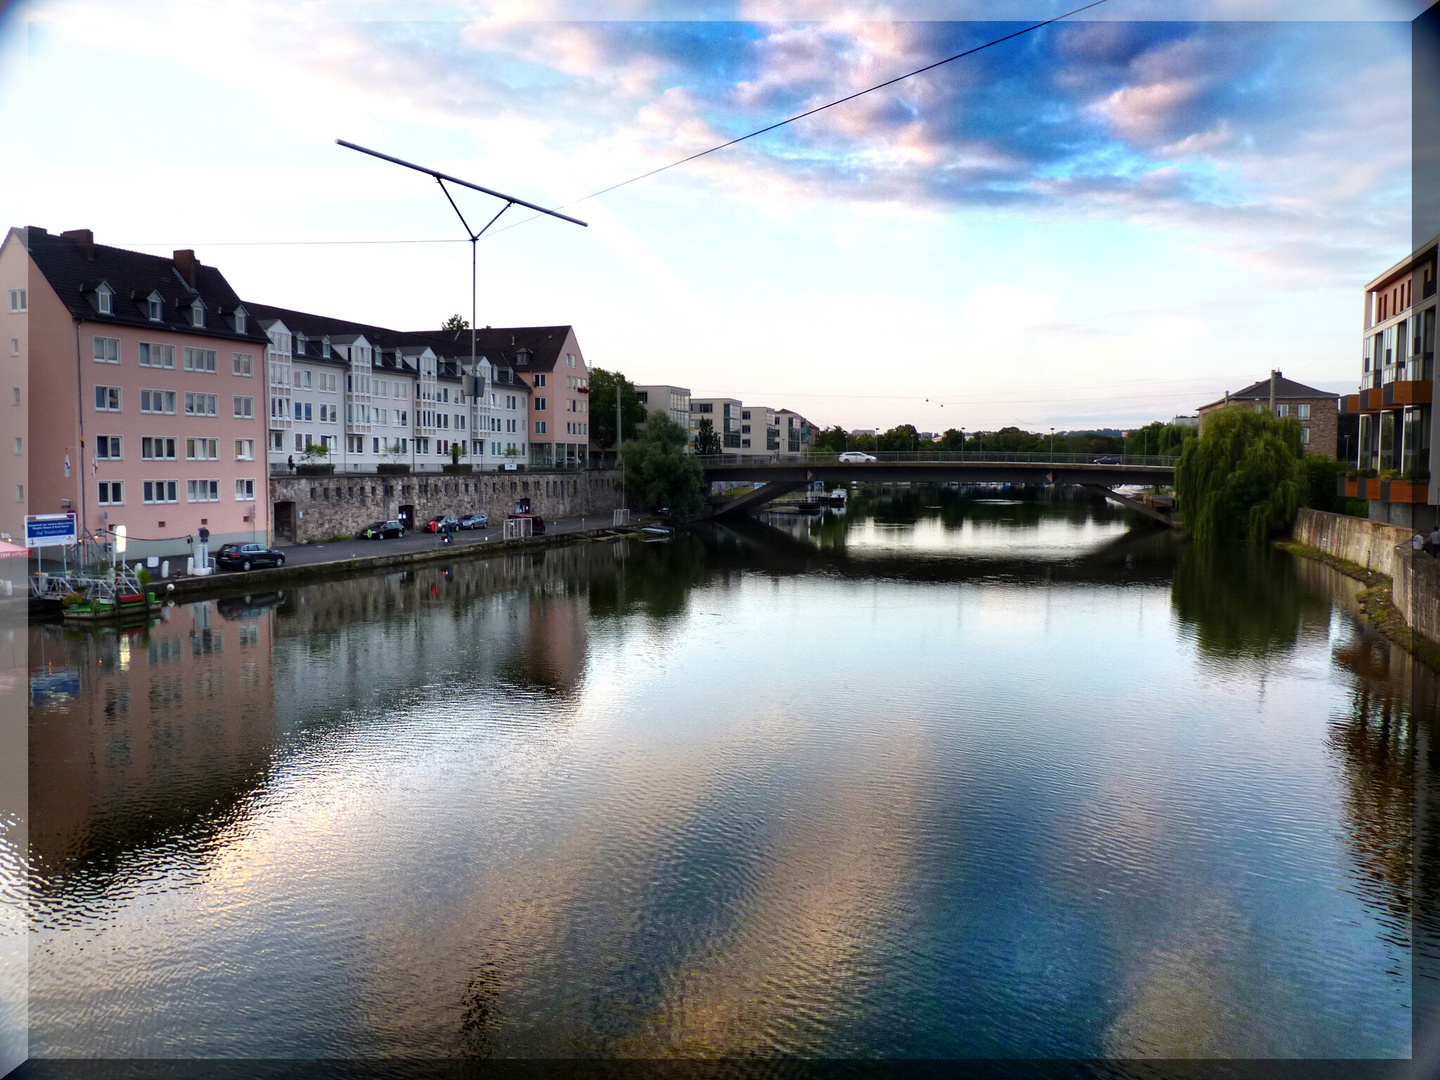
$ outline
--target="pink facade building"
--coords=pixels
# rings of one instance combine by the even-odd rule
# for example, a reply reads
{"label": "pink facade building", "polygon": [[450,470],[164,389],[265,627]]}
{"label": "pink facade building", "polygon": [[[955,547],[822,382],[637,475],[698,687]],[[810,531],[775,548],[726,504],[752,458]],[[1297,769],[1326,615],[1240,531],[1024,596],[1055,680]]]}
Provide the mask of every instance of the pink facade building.
{"label": "pink facade building", "polygon": [[6,432],[17,475],[0,479],[0,530],[23,536],[23,515],[74,511],[82,530],[100,534],[125,525],[128,558],[188,553],[187,538],[208,527],[213,548],[226,541],[268,541],[270,529],[266,460],[266,336],[217,269],[200,264],[189,250],[167,258],[98,245],[88,229],[55,234],[31,226],[10,230],[0,248],[0,329],[14,376],[6,389],[17,432]]}

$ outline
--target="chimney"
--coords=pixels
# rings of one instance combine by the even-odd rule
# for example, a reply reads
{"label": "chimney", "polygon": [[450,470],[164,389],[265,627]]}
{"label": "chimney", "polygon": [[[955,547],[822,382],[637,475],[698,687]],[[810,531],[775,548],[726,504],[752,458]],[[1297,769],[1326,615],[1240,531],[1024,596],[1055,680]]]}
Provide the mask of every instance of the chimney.
{"label": "chimney", "polygon": [[88,259],[94,261],[94,242],[92,230],[88,229],[66,230],[60,235],[75,242]]}
{"label": "chimney", "polygon": [[1275,406],[1276,386],[1277,380],[1280,376],[1280,372],[1276,370],[1272,369],[1270,376],[1270,385],[1269,402],[1270,414],[1275,415]]}
{"label": "chimney", "polygon": [[196,289],[196,274],[198,262],[192,249],[174,250],[173,255],[174,265],[181,276],[192,289]]}

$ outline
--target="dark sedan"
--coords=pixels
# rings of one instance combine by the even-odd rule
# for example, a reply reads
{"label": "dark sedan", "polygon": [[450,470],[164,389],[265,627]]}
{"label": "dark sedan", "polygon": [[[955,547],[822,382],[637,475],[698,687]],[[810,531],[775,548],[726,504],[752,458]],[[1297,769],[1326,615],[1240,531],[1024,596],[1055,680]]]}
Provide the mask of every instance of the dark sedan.
{"label": "dark sedan", "polygon": [[248,571],[255,568],[284,565],[285,557],[284,552],[256,543],[229,543],[220,547],[214,556],[214,561],[220,569]]}
{"label": "dark sedan", "polygon": [[359,534],[360,538],[371,539],[400,538],[404,536],[405,532],[404,525],[399,521],[394,519],[386,521],[377,521],[368,526]]}

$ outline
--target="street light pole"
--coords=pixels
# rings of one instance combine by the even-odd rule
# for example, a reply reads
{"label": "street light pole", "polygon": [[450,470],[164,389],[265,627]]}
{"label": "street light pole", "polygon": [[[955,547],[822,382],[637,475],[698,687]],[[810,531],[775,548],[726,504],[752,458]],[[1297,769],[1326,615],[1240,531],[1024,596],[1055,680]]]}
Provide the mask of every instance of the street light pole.
{"label": "street light pole", "polygon": [[[478,239],[512,206],[516,205],[587,228],[586,222],[534,204],[520,198],[502,193],[414,163],[342,140],[336,139],[338,145],[426,174],[434,178],[459,218],[471,244],[472,252],[472,317],[470,321],[471,339],[471,358],[470,375],[474,376],[477,359],[478,270],[477,255]],[[478,231],[472,230],[446,186],[446,181],[503,200],[506,204]]]}

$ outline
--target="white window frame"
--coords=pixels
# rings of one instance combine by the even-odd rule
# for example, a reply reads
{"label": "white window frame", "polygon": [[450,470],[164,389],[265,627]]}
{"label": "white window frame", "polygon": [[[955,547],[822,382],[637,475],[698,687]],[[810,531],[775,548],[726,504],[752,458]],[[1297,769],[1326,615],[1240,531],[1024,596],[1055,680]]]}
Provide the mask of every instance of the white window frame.
{"label": "white window frame", "polygon": [[1307,421],[1311,419],[1311,407],[1310,403],[1300,403],[1297,407],[1297,418],[1302,421]]}
{"label": "white window frame", "polygon": [[[97,504],[103,506],[124,506],[124,481],[102,481],[98,483],[97,496]],[[119,498],[114,497],[118,491]]]}
{"label": "white window frame", "polygon": [[232,374],[237,377],[253,378],[253,353],[232,353]]}
{"label": "white window frame", "polygon": [[[142,438],[142,460],[161,461],[170,461],[177,460],[178,448],[178,437],[170,436],[147,436]],[[156,444],[159,444],[160,453],[156,454]]]}
{"label": "white window frame", "polygon": [[204,437],[186,437],[186,461],[219,461],[218,444],[218,438]]}
{"label": "white window frame", "polygon": [[147,298],[147,314],[150,321],[155,322],[159,322],[163,321],[163,300],[153,294]]}
{"label": "white window frame", "polygon": [[96,290],[97,310],[100,314],[113,315],[113,291],[107,286],[103,285]]}
{"label": "white window frame", "polygon": [[197,503],[202,502],[220,502],[218,479],[188,479],[187,484],[187,502]]}
{"label": "white window frame", "polygon": [[184,347],[184,370],[189,372],[208,373],[217,373],[218,355],[216,350],[193,347]]}
{"label": "white window frame", "polygon": [[[158,369],[173,370],[175,366],[175,346],[151,342],[141,342],[137,348],[139,366]],[[160,363],[155,362],[158,356]]]}
{"label": "white window frame", "polygon": [[253,438],[234,439],[235,456],[235,460],[240,461],[253,461],[255,458],[255,449],[254,445],[255,441]]}
{"label": "white window frame", "polygon": [[233,418],[254,419],[254,400],[253,396],[234,395],[233,400]]}
{"label": "white window frame", "polygon": [[93,337],[95,362],[99,363],[120,364],[121,343],[120,339],[97,335]]}
{"label": "white window frame", "polygon": [[142,488],[142,502],[147,505],[168,504],[178,503],[178,480],[144,480]]}
{"label": "white window frame", "polygon": [[[141,398],[141,412],[156,415],[176,415],[177,392],[168,390],[148,389],[140,390]],[[147,394],[150,401],[150,407],[146,408]],[[158,401],[161,407],[155,407]]]}
{"label": "white window frame", "polygon": [[252,478],[236,478],[235,483],[235,499],[239,502],[254,502],[256,498],[255,493],[256,481]]}
{"label": "white window frame", "polygon": [[13,289],[9,291],[9,311],[12,313],[24,313],[28,311],[28,289]]}
{"label": "white window frame", "polygon": [[218,416],[218,395],[199,392],[185,392],[185,415],[189,416],[212,417]]}
{"label": "white window frame", "polygon": [[203,303],[197,300],[191,304],[191,325],[196,328],[205,328],[205,311]]}
{"label": "white window frame", "polygon": [[118,435],[97,435],[94,447],[96,460],[103,461],[112,461],[123,460],[123,437]]}
{"label": "white window frame", "polygon": [[[95,388],[97,412],[122,412],[122,391],[120,387],[103,386],[97,385]],[[102,393],[104,397],[104,404],[100,403]]]}

